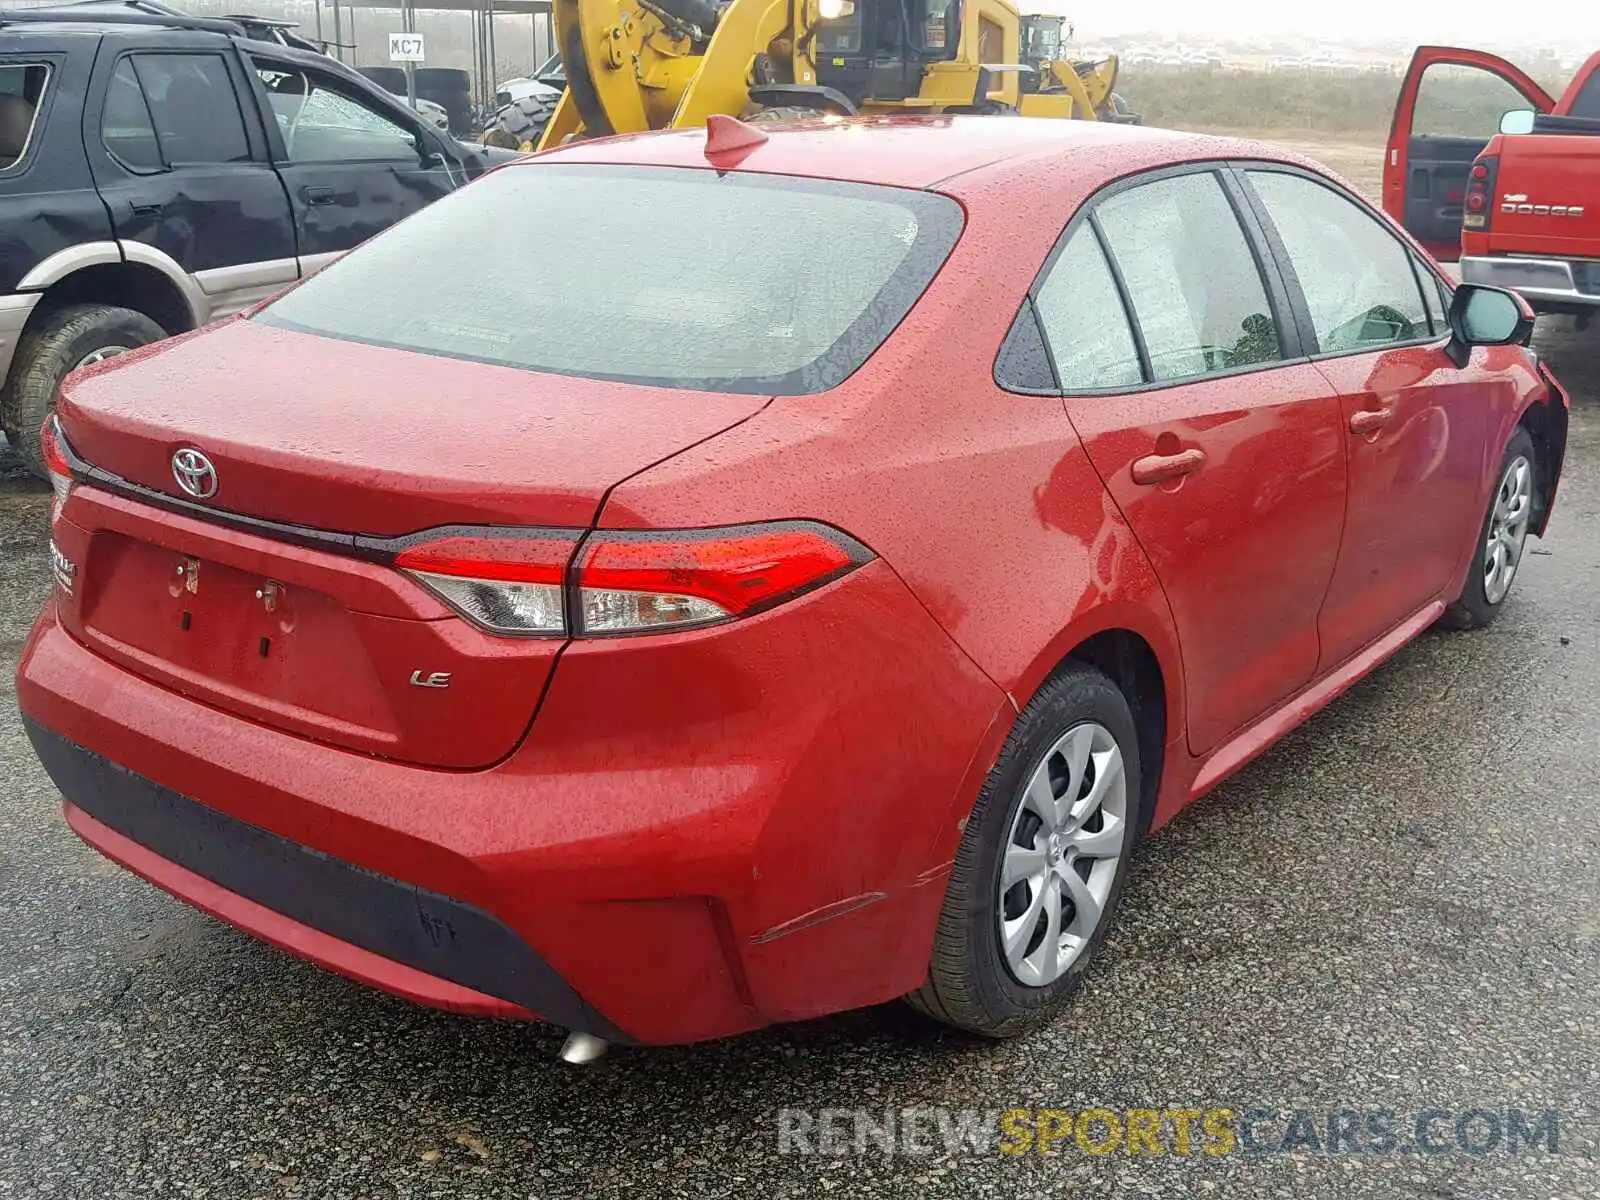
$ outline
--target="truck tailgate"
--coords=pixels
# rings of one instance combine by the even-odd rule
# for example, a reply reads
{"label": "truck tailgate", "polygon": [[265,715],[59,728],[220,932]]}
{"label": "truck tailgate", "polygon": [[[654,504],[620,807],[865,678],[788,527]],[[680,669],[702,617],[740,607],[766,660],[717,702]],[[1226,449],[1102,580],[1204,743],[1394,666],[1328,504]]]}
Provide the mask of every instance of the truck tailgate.
{"label": "truck tailgate", "polygon": [[1502,137],[1494,201],[1488,229],[1489,253],[1497,255],[1522,255],[1565,259],[1600,258],[1600,136],[1542,132]]}

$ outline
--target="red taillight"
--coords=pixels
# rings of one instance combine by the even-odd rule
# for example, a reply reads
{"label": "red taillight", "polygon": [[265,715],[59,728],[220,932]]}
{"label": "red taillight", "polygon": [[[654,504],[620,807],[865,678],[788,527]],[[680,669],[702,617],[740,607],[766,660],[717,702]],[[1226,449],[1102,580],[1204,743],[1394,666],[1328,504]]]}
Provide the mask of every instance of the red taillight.
{"label": "red taillight", "polygon": [[564,584],[566,570],[579,537],[575,531],[489,530],[481,531],[441,531],[398,552],[393,564],[409,573],[464,616],[493,633],[522,636],[563,636],[566,632]]}
{"label": "red taillight", "polygon": [[55,497],[52,512],[52,521],[59,515],[70,493],[73,482],[72,468],[63,447],[65,441],[56,418],[53,414],[46,419],[40,433],[41,456],[45,465]]}
{"label": "red taillight", "polygon": [[871,554],[851,539],[825,526],[798,523],[704,531],[621,533],[596,531],[585,543],[574,571],[581,605],[577,632],[588,634],[632,632],[715,623],[768,608],[821,585],[867,561]]}
{"label": "red taillight", "polygon": [[1487,228],[1492,210],[1492,196],[1495,184],[1497,161],[1496,156],[1482,156],[1471,167],[1463,202],[1464,213],[1463,224],[1464,228],[1481,230]]}
{"label": "red taillight", "polygon": [[863,546],[834,529],[805,521],[710,530],[590,532],[573,562],[580,533],[566,530],[483,530],[441,531],[402,549],[393,561],[460,613],[491,632],[510,635],[602,636],[690,628],[723,622],[767,609],[839,577],[873,557]]}

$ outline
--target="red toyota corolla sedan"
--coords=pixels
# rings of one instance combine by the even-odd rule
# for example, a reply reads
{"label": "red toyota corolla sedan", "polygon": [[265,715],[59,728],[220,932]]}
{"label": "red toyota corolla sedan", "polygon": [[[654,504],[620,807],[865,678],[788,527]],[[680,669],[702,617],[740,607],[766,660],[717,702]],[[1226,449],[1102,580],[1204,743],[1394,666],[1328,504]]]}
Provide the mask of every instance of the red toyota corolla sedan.
{"label": "red toyota corolla sedan", "polygon": [[44,437],[54,477],[54,594],[25,647],[18,688],[28,730],[79,836],[146,879],[276,945],[389,991],[460,1012],[543,1019],[600,1039],[661,1044],[708,1038],[901,997],[952,1025],[995,1037],[1024,1030],[1067,1000],[1106,933],[1136,842],[1437,621],[1472,627],[1492,620],[1551,510],[1568,426],[1565,394],[1526,348],[1532,317],[1509,292],[1451,285],[1400,230],[1321,169],[1262,144],[1092,123],[961,118],[682,132],[580,143],[485,176],[253,313],[76,375]]}

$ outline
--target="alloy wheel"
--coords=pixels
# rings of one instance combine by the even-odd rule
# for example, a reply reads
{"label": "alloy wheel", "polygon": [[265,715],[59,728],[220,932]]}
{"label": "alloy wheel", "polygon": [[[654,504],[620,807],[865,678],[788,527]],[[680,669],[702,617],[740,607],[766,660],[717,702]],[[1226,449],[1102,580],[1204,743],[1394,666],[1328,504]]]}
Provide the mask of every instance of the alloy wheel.
{"label": "alloy wheel", "polygon": [[1012,976],[1024,986],[1045,987],[1059,979],[1083,953],[1098,926],[1129,843],[1128,792],[1121,749],[1107,728],[1088,721],[1070,728],[1046,753],[1030,777],[1012,820],[1001,863],[997,920],[1002,955]]}
{"label": "alloy wheel", "polygon": [[1524,550],[1532,507],[1532,465],[1525,456],[1519,455],[1507,465],[1496,490],[1485,543],[1483,588],[1486,601],[1492,605],[1500,603],[1509,591]]}

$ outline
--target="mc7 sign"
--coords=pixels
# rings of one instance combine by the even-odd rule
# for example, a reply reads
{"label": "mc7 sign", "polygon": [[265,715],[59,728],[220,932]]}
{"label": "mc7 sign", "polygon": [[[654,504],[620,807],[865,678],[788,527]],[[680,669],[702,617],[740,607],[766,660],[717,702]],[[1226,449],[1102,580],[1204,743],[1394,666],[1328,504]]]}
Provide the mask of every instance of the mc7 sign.
{"label": "mc7 sign", "polygon": [[395,62],[425,62],[424,45],[424,36],[419,33],[390,33],[388,37],[389,41],[389,59]]}

